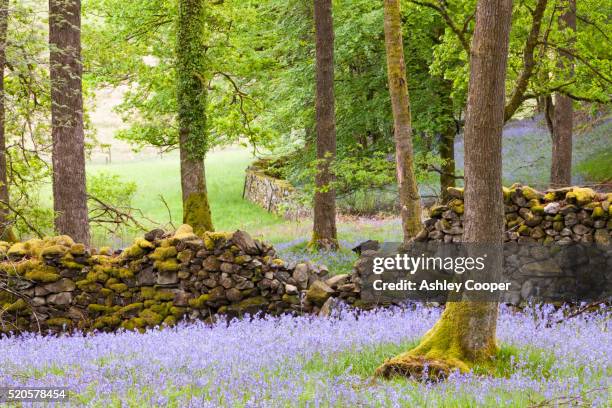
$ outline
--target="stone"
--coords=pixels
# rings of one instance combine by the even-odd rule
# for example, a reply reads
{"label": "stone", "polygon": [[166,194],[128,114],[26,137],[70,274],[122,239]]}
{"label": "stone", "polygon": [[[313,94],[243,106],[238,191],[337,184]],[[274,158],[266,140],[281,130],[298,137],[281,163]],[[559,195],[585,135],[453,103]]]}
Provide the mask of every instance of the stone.
{"label": "stone", "polygon": [[236,288],[229,288],[225,293],[225,295],[230,302],[238,302],[242,299],[242,295],[240,291]]}
{"label": "stone", "polygon": [[157,278],[156,283],[160,285],[172,285],[177,284],[179,280],[178,277],[178,273],[175,271],[167,271],[159,270]]}
{"label": "stone", "polygon": [[259,249],[256,243],[249,234],[243,231],[238,230],[233,234],[232,239],[235,245],[239,248],[245,253],[251,255],[255,255],[259,254]]}
{"label": "stone", "polygon": [[233,283],[231,279],[228,274],[223,273],[220,278],[218,283],[226,289],[228,289],[233,286]]}
{"label": "stone", "polygon": [[156,275],[153,268],[149,267],[142,270],[137,274],[137,282],[139,286],[150,286],[155,284],[156,282]]}
{"label": "stone", "polygon": [[551,259],[528,263],[521,266],[520,271],[521,274],[527,276],[535,276],[539,277],[544,276],[553,276],[561,274],[562,271],[558,264],[553,260],[549,260]]}
{"label": "stone", "polygon": [[62,293],[51,294],[46,297],[47,303],[58,305],[67,305],[71,303],[73,298],[72,293],[70,292],[60,292]]}
{"label": "stone", "polygon": [[343,284],[348,280],[350,276],[347,274],[341,274],[333,276],[325,281],[325,282],[329,287],[333,288]]}
{"label": "stone", "polygon": [[153,242],[160,239],[164,236],[165,232],[164,230],[160,229],[154,229],[144,234],[144,239],[150,242]]}
{"label": "stone", "polygon": [[306,299],[315,305],[322,306],[329,297],[333,295],[334,290],[325,283],[321,281],[315,281],[310,287],[306,293]]}
{"label": "stone", "polygon": [[44,285],[44,289],[49,293],[71,292],[76,289],[76,285],[71,279],[64,278],[55,282]]}
{"label": "stone", "polygon": [[299,293],[298,288],[295,286],[290,284],[286,284],[285,287],[285,292],[290,295],[294,295]]}
{"label": "stone", "polygon": [[308,280],[308,265],[304,263],[300,263],[298,264],[297,264],[293,272],[292,276],[301,286],[306,284]]}
{"label": "stone", "polygon": [[329,297],[322,306],[319,312],[319,316],[325,317],[329,317],[333,316],[339,312],[342,308],[342,301],[333,297]]}
{"label": "stone", "polygon": [[607,230],[601,229],[597,229],[599,230],[596,230],[593,237],[596,244],[607,247],[608,246],[609,246],[611,241],[609,232]]}
{"label": "stone", "polygon": [[578,235],[584,235],[590,232],[591,230],[591,228],[581,224],[576,224],[572,229],[573,232]]}
{"label": "stone", "polygon": [[559,203],[557,202],[550,202],[552,203],[548,203],[544,208],[544,213],[553,215],[559,213],[559,211],[561,207]]}
{"label": "stone", "polygon": [[208,257],[204,259],[202,266],[204,270],[209,271],[219,271],[221,263],[220,262],[215,256],[208,256]]}
{"label": "stone", "polygon": [[31,302],[34,307],[42,306],[46,304],[46,301],[44,297],[40,296],[33,297]]}

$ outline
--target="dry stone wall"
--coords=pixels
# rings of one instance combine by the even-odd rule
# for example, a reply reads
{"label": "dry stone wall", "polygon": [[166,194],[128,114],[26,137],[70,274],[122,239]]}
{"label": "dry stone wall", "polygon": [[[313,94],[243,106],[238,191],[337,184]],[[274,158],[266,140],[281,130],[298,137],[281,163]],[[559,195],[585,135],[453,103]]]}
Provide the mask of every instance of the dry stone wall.
{"label": "dry stone wall", "polygon": [[299,203],[296,199],[296,192],[294,187],[285,180],[279,179],[266,174],[264,170],[255,163],[246,170],[244,192],[244,198],[260,206],[268,211],[279,215],[287,219],[295,220],[309,215],[310,211]]}
{"label": "dry stone wall", "polygon": [[260,312],[274,314],[318,311],[317,305],[305,299],[300,299],[300,293],[315,281],[326,278],[328,272],[325,268],[307,263],[288,265],[276,257],[273,247],[252,238],[242,230],[233,233],[207,233],[202,237],[195,235],[189,226],[183,225],[173,235],[155,229],[116,256],[107,247],[93,254],[81,244],[74,243],[70,237],[62,236],[13,244],[0,242],[0,251],[4,256],[4,261],[0,263],[0,333],[31,331],[53,332],[73,329],[111,331],[120,328],[141,330],[161,325],[171,325],[182,319],[209,319],[220,313],[231,317]]}
{"label": "dry stone wall", "polygon": [[[172,325],[181,320],[213,320],[218,314],[233,317],[262,312],[274,315],[285,313],[332,313],[337,304],[344,303],[359,307],[368,307],[361,296],[367,258],[377,255],[378,244],[369,240],[358,247],[360,255],[351,274],[329,275],[327,268],[309,263],[287,264],[276,256],[274,248],[240,231],[233,233],[209,233],[199,236],[186,224],[173,233],[153,229],[124,250],[114,254],[108,247],[92,252],[66,235],[11,244],[0,241],[0,334],[28,331],[55,332],[74,330],[114,331],[118,329],[141,330],[162,325]],[[504,189],[506,243],[551,244],[592,243],[605,249],[607,256],[600,259],[603,271],[612,268],[612,194],[599,194],[584,188],[572,188],[540,192],[525,186],[515,185]],[[431,209],[431,214],[417,240],[428,242],[460,242],[463,225],[463,191],[452,188],[450,202]],[[508,300],[516,303],[529,297],[529,291],[522,288]],[[550,271],[533,269],[535,282]],[[609,280],[598,283],[609,286]],[[581,269],[573,268],[574,274]]]}
{"label": "dry stone wall", "polygon": [[[505,215],[504,250],[504,275],[512,284],[511,291],[505,294],[501,301],[516,304],[532,299],[561,299],[571,294],[590,296],[594,293],[600,293],[605,298],[612,296],[610,289],[612,282],[612,193],[598,193],[588,188],[572,187],[541,192],[527,186],[516,184],[503,190]],[[424,228],[416,238],[417,242],[449,243],[460,243],[462,239],[464,212],[463,189],[451,188],[449,194],[451,198],[447,204],[431,207],[430,218],[425,221]],[[349,279],[360,290],[371,273],[368,269],[372,257],[381,256],[377,245],[371,243],[369,248],[364,249]]]}

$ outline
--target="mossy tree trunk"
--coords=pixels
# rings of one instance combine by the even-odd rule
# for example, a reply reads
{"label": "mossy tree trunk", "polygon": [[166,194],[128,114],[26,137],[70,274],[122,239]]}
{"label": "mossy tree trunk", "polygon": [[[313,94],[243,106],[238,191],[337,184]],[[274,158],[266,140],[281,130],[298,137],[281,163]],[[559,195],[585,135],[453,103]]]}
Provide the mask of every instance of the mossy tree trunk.
{"label": "mossy tree trunk", "polygon": [[[505,81],[512,8],[512,0],[478,0],[475,29],[471,49],[470,74],[465,131],[465,202],[464,241],[468,243],[483,243],[501,249],[503,231],[503,204],[501,174],[501,155],[502,129],[504,120]],[[446,376],[453,369],[466,371],[476,364],[488,364],[497,352],[496,340],[497,302],[452,301],[448,303],[440,319],[424,337],[417,347],[387,361],[377,369],[377,374],[384,377],[396,375],[413,376],[421,378],[427,366],[428,377],[437,379]],[[494,256],[495,261],[486,263],[490,267],[501,271],[501,257]]]}
{"label": "mossy tree trunk", "polygon": [[[555,96],[554,106],[550,97],[548,100],[548,122],[552,140],[552,154],[550,184],[551,187],[556,188],[571,185],[573,121],[573,103],[571,98],[560,93],[556,93]],[[563,0],[561,4],[563,12],[559,19],[559,25],[562,30],[576,30],[576,4],[575,0]],[[561,70],[566,72],[569,79],[573,76],[573,65],[572,56],[564,52],[560,52],[558,58],[558,66]]]}
{"label": "mossy tree trunk", "polygon": [[334,38],[332,8],[332,0],[314,0],[314,14],[316,45],[316,96],[315,109],[316,113],[317,157],[318,162],[315,180],[313,235],[309,246],[318,249],[334,250],[338,248],[336,221],[336,196],[333,186],[334,176],[332,167],[336,156],[335,101],[334,92]]}
{"label": "mossy tree trunk", "polygon": [[399,0],[384,0],[384,26],[388,79],[394,122],[394,134],[396,149],[396,168],[403,232],[404,243],[408,242],[422,230],[421,216],[421,204],[414,169],[414,163],[410,106],[404,57]]}
{"label": "mossy tree trunk", "polygon": [[9,212],[6,206],[1,203],[9,204],[9,195],[7,169],[5,125],[5,104],[4,81],[4,73],[6,62],[6,56],[7,34],[9,10],[9,0],[0,0],[0,201],[0,240],[15,242],[16,238],[8,218]]}
{"label": "mossy tree trunk", "polygon": [[181,180],[183,207],[183,222],[192,226],[196,233],[202,233],[213,229],[206,185],[204,160],[208,147],[208,137],[206,125],[207,87],[205,76],[206,65],[205,58],[206,47],[204,34],[205,26],[205,0],[179,0],[179,14],[177,28],[176,55],[178,118]]}
{"label": "mossy tree trunk", "polygon": [[81,0],[49,0],[49,28],[52,132],[53,146],[52,151],[53,173],[53,193],[55,217],[55,228],[57,233],[71,236],[75,241],[89,245],[90,237],[87,205],[84,140],[82,84],[81,40]]}

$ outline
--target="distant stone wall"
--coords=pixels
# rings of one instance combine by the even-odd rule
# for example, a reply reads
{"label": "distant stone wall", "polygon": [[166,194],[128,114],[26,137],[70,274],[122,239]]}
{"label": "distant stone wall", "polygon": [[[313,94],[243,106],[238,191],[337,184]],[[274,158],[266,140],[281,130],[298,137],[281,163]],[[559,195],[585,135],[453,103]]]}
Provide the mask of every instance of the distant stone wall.
{"label": "distant stone wall", "polygon": [[172,235],[160,230],[151,231],[117,256],[107,248],[102,248],[97,254],[89,252],[82,244],[74,243],[70,237],[62,236],[13,244],[0,241],[0,252],[5,260],[0,263],[0,333],[31,331],[54,332],[76,329],[110,331],[120,328],[141,330],[160,325],[174,325],[178,320],[210,319],[219,313],[230,317],[263,312],[271,314],[317,312],[320,305],[299,295],[316,281],[325,279],[326,269],[307,263],[288,265],[276,257],[275,250],[270,246],[252,238],[246,232],[224,233],[207,233],[202,237],[196,236],[188,225],[183,225]]}
{"label": "distant stone wall", "polygon": [[285,180],[279,179],[266,174],[264,170],[257,163],[246,169],[244,191],[243,198],[248,200],[260,206],[268,211],[279,215],[289,219],[298,219],[309,215],[310,211],[295,200],[296,190],[290,183]]}

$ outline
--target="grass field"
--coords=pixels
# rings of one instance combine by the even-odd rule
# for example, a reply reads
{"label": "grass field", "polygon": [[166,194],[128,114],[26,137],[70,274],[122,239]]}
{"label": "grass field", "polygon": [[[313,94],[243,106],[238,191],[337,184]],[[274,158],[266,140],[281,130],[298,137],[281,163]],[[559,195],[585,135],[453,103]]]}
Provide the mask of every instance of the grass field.
{"label": "grass field", "polygon": [[[289,257],[300,257],[304,249],[303,243],[310,237],[312,225],[310,220],[289,221],[268,212],[256,205],[242,198],[245,169],[254,160],[248,150],[240,148],[230,148],[210,153],[206,161],[206,174],[213,221],[216,231],[245,230],[257,237],[276,244],[283,243],[279,248],[285,250]],[[170,215],[173,224],[177,226],[181,223],[182,211],[178,155],[173,153],[157,158],[151,158],[106,164],[91,164],[86,168],[89,175],[97,174],[102,172],[117,175],[125,182],[131,181],[137,183],[137,189],[132,206],[141,210],[143,216],[169,228]],[[401,235],[399,221],[395,219],[370,219],[341,217],[339,221],[339,238],[343,243],[345,248],[366,239],[398,240]],[[94,246],[106,245],[121,246],[129,244],[137,232],[127,231],[115,240],[109,239],[108,234],[98,231],[94,236]],[[160,196],[168,203],[168,209],[163,203]]]}

